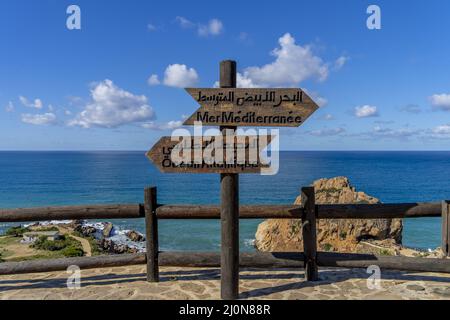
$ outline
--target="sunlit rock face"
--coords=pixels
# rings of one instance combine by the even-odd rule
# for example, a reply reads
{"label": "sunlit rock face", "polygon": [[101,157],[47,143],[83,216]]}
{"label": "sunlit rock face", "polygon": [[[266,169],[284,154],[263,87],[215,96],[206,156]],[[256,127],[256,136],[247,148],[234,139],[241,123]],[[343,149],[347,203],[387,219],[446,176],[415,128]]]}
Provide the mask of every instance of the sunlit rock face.
{"label": "sunlit rock face", "polygon": [[[396,245],[401,244],[403,224],[401,219],[324,219],[317,222],[318,251],[359,252],[364,251],[366,246],[362,246],[361,242],[375,241],[379,245],[380,241]],[[280,252],[303,251],[303,247],[301,221],[297,219],[269,219],[259,225],[256,234],[255,246],[259,251]],[[372,204],[381,203],[378,199],[355,189],[346,177],[336,177],[329,179],[321,179],[314,182],[316,204],[355,204],[359,203]],[[301,205],[301,196],[298,196],[294,204]]]}

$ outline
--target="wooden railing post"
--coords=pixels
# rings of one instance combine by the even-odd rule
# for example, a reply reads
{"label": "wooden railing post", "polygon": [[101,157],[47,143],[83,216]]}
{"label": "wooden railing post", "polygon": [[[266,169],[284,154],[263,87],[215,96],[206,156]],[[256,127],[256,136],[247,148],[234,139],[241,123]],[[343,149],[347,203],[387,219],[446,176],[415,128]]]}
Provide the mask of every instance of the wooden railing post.
{"label": "wooden railing post", "polygon": [[144,196],[145,219],[146,231],[146,246],[147,268],[147,282],[159,282],[159,269],[158,256],[159,252],[158,237],[158,223],[156,214],[157,202],[157,187],[149,187],[145,189]]}
{"label": "wooden railing post", "polygon": [[446,256],[450,257],[450,205],[450,201],[442,201],[442,250]]}
{"label": "wooden railing post", "polygon": [[314,187],[303,187],[301,191],[302,206],[304,210],[302,218],[302,226],[305,261],[305,276],[307,281],[318,281],[317,253],[317,245],[316,222],[315,197],[315,192]]}

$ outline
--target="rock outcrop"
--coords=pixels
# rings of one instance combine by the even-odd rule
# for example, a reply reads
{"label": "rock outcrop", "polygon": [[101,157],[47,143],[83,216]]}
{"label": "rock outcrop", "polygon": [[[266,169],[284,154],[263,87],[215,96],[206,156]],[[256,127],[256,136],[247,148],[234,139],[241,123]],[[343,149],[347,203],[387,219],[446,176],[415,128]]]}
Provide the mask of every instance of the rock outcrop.
{"label": "rock outcrop", "polygon": [[104,229],[102,231],[103,237],[106,238],[110,237],[113,230],[113,224],[109,222],[108,222],[104,224]]}
{"label": "rock outcrop", "polygon": [[98,242],[99,244],[99,248],[102,252],[106,253],[115,254],[136,253],[139,251],[135,248],[133,248],[122,243],[118,243],[112,240],[103,238]]}
{"label": "rock outcrop", "polygon": [[80,234],[84,237],[95,237],[97,230],[94,226],[88,225],[83,225],[81,222],[74,227],[74,231],[78,232]]}
{"label": "rock outcrop", "polygon": [[[363,252],[365,247],[360,244],[374,241],[391,243],[396,245],[401,244],[403,224],[401,219],[327,219],[325,220],[318,220],[317,227],[318,250],[323,251],[352,252]],[[259,225],[256,234],[255,246],[258,250],[271,252],[282,251],[303,251],[302,233],[301,222],[296,220],[269,219]],[[378,199],[356,190],[350,184],[347,177],[338,177],[329,179],[322,179],[314,181],[316,204],[341,204],[364,203],[371,204],[380,203]],[[301,205],[301,196],[296,199],[295,204]]]}
{"label": "rock outcrop", "polygon": [[136,242],[141,242],[145,241],[145,237],[137,231],[131,230],[127,232],[126,231],[126,235],[131,241]]}

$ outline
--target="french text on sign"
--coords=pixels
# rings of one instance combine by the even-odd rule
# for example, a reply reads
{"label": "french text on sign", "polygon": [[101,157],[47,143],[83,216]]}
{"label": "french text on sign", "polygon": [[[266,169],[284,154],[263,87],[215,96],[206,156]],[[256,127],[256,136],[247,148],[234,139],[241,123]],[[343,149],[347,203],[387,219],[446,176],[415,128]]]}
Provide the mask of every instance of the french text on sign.
{"label": "french text on sign", "polygon": [[205,125],[234,126],[267,126],[298,127],[314,112],[320,107],[301,89],[259,89],[227,88],[187,88],[186,90],[201,106],[195,113],[184,122],[184,125],[192,125],[197,121],[201,122]]}
{"label": "french text on sign", "polygon": [[168,173],[246,173],[275,174],[278,170],[278,156],[272,157],[279,154],[272,150],[270,159],[267,154],[267,147],[273,140],[277,140],[277,136],[269,135],[240,136],[234,135],[198,136],[162,137],[146,155],[158,168],[161,172]]}

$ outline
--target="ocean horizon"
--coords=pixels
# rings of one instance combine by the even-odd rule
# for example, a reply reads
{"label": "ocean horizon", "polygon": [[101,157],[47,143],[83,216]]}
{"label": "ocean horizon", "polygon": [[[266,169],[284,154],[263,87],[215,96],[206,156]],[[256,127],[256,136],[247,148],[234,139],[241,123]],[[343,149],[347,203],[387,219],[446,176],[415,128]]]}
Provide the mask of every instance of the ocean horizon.
{"label": "ocean horizon", "polygon": [[[121,151],[117,150],[101,151],[0,151],[0,208],[33,207],[86,204],[143,203],[143,191],[146,186],[158,186],[158,202],[168,204],[219,204],[219,174],[161,174],[145,156],[145,151]],[[432,202],[450,199],[450,189],[446,186],[450,180],[450,151],[281,151],[280,156],[280,170],[277,175],[269,176],[242,174],[240,180],[240,204],[292,204],[300,192],[300,188],[311,184],[315,179],[347,176],[355,188],[379,199],[384,203],[407,202]],[[217,251],[220,247],[220,224],[218,220],[210,221],[180,220],[180,221],[160,221],[160,245],[162,250],[202,251]],[[441,218],[404,219],[403,245],[409,247],[425,250],[440,246]],[[240,220],[240,244],[243,251],[253,251],[253,241],[257,226],[263,220]],[[111,221],[120,228],[144,231],[144,219],[120,219]],[[0,223],[0,234],[5,231],[11,224]]]}

